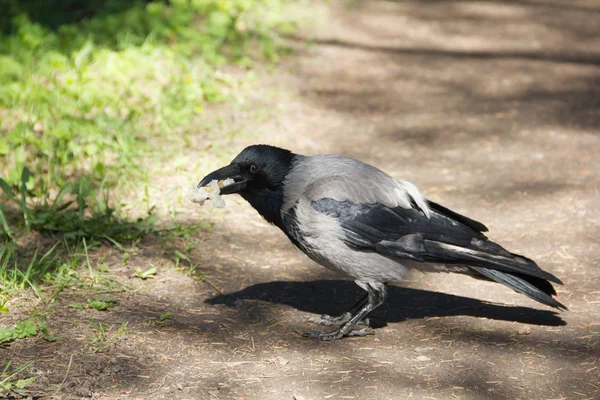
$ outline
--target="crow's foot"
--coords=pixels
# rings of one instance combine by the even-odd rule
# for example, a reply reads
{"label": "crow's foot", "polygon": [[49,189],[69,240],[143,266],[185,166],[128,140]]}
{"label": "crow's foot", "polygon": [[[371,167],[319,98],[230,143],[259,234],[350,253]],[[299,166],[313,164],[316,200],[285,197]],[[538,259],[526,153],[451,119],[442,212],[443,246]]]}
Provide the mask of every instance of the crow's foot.
{"label": "crow's foot", "polygon": [[344,335],[343,330],[341,329],[331,332],[325,332],[320,330],[308,332],[303,333],[303,336],[311,339],[315,339],[325,341],[335,340],[340,339],[345,336],[361,336],[372,335],[375,333],[373,329],[369,327],[365,327],[358,329],[354,329]]}
{"label": "crow's foot", "polygon": [[[322,315],[319,317],[313,317],[308,319],[307,322],[316,324],[320,325],[331,326],[342,326],[346,324],[352,317],[352,315],[349,311],[339,316]],[[369,319],[365,318],[357,323],[357,325],[369,327]]]}

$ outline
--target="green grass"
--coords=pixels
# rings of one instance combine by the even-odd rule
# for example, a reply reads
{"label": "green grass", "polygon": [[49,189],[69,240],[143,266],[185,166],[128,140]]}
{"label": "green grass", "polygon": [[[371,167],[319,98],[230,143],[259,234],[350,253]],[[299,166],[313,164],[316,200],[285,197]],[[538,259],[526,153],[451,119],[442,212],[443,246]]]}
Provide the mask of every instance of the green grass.
{"label": "green grass", "polygon": [[130,332],[127,326],[127,322],[123,322],[116,330],[114,325],[106,325],[101,322],[95,323],[92,322],[88,325],[94,330],[94,334],[90,337],[86,347],[87,350],[95,353],[101,352],[117,342],[125,335]]}
{"label": "green grass", "polygon": [[276,29],[289,29],[290,25],[282,10],[286,0],[174,0],[167,2],[136,2],[129,8],[114,14],[94,16],[77,24],[61,25],[52,30],[15,11],[12,35],[0,38],[0,156],[4,181],[15,187],[21,183],[21,173],[26,165],[34,174],[27,187],[34,197],[44,196],[80,176],[87,176],[94,186],[110,187],[118,184],[123,170],[133,173],[143,164],[139,162],[150,149],[147,144],[155,138],[185,142],[191,119],[204,113],[206,104],[223,101],[231,97],[240,83],[234,77],[223,72],[224,64],[248,65],[254,57],[261,56],[276,59],[280,48]]}
{"label": "green grass", "polygon": [[[194,228],[157,220],[148,175],[157,168],[149,165],[152,161],[176,158],[181,148],[196,146],[206,147],[223,139],[210,135],[206,112],[211,103],[230,102],[243,96],[252,79],[251,66],[257,60],[276,61],[285,51],[278,34],[293,29],[296,17],[285,9],[290,0],[197,0],[84,2],[80,0],[61,0],[49,9],[43,1],[20,2],[9,0],[0,20],[7,29],[0,39],[0,279],[1,311],[5,309],[6,297],[19,290],[30,289],[37,293],[39,283],[54,281],[71,282],[73,270],[83,265],[92,281],[97,277],[88,255],[102,244],[115,246],[126,254],[146,235],[155,233],[172,252],[170,243],[179,238],[188,239]],[[114,198],[131,192],[140,201],[120,202]],[[206,130],[203,143],[198,143],[197,129]],[[189,261],[182,253],[174,253],[176,262]]]}
{"label": "green grass", "polygon": [[[38,198],[34,207],[28,197],[27,184],[32,178],[28,168],[23,168],[18,194],[14,192],[9,184],[0,178],[0,186],[7,201],[0,205],[0,217],[5,227],[5,238],[0,249],[0,279],[3,283],[3,290],[8,293],[20,288],[30,288],[37,292],[35,283],[41,281],[64,275],[65,272],[79,265],[79,261],[84,257],[89,270],[90,278],[94,276],[89,260],[87,242],[94,246],[102,240],[124,250],[122,243],[140,240],[142,236],[150,232],[160,231],[154,224],[155,218],[149,215],[133,221],[122,220],[114,216],[114,210],[108,206],[105,200],[96,199],[90,195],[89,181],[81,177],[75,184],[67,183],[58,192],[55,198],[50,201],[47,196]],[[20,245],[18,237],[24,231],[33,231],[42,232],[53,237],[49,245],[33,247]],[[15,226],[22,231],[15,234],[8,224]],[[94,201],[93,208],[90,212],[90,201]]]}
{"label": "green grass", "polygon": [[27,388],[37,377],[18,378],[24,374],[22,373],[33,365],[33,361],[27,362],[21,365],[15,369],[11,371],[11,362],[9,361],[3,368],[2,372],[0,374],[0,396],[12,396],[16,395],[24,397],[27,396],[22,390]]}

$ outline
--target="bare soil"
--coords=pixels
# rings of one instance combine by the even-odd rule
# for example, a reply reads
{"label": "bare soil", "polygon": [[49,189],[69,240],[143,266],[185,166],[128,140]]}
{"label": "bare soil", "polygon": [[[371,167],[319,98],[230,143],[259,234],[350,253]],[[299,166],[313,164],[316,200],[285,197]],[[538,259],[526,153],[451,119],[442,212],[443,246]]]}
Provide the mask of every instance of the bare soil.
{"label": "bare soil", "polygon": [[[199,244],[190,254],[206,277],[202,282],[163,266],[172,262],[155,239],[147,239],[124,267],[118,250],[107,248],[103,256],[111,274],[140,289],[133,293],[110,293],[118,299],[119,311],[69,309],[69,304],[86,301],[90,291],[71,289],[61,294],[47,323],[60,340],[50,343],[37,338],[20,340],[0,352],[0,364],[33,360],[38,378],[29,392],[38,398],[151,399],[585,399],[600,399],[600,3],[593,1],[364,1],[352,6],[334,2],[327,6],[329,18],[312,33],[301,33],[289,40],[299,50],[276,71],[265,72],[260,79],[264,87],[277,88],[277,95],[267,101],[279,111],[274,118],[254,123],[259,139],[236,139],[232,155],[251,142],[269,142],[304,154],[335,153],[363,159],[400,178],[414,182],[430,198],[487,224],[490,237],[511,250],[528,256],[564,281],[557,294],[570,311],[557,313],[502,286],[453,275],[413,273],[404,283],[391,288],[387,303],[373,313],[376,335],[321,343],[302,338],[297,332],[311,329],[304,320],[321,313],[342,314],[360,292],[357,286],[313,263],[239,198],[231,198],[212,230],[193,233]],[[99,352],[90,351],[90,341],[98,332],[89,321],[101,322],[113,333],[126,321],[129,333],[114,336],[116,342]],[[199,179],[210,171],[197,170],[197,159],[211,157],[209,148],[187,149],[187,169]],[[168,193],[190,183],[166,173],[156,181]],[[159,265],[157,278],[141,281],[130,278],[137,267],[145,269]],[[207,213],[191,204],[184,218],[191,225],[203,222]],[[162,322],[158,316],[167,311],[175,316]]]}

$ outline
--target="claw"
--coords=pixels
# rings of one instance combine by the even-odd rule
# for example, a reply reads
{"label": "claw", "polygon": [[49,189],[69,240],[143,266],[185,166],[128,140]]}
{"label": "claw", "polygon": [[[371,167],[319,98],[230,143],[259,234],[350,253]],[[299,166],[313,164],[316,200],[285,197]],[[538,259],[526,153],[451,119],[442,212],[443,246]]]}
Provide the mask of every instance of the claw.
{"label": "claw", "polygon": [[313,317],[308,319],[307,321],[315,324],[329,326],[342,326],[351,319],[352,315],[348,312],[336,317],[324,314],[319,317]]}
{"label": "claw", "polygon": [[[332,316],[324,314],[318,317],[312,317],[306,320],[307,322],[312,323],[319,325],[330,326],[342,326],[348,322],[352,317],[352,315],[349,311],[339,316]],[[370,322],[368,318],[365,318],[357,323],[357,325],[364,326],[369,326]]]}
{"label": "claw", "polygon": [[375,333],[374,329],[368,326],[363,328],[353,330],[348,333],[347,336],[355,336],[360,337],[370,335],[374,335]]}
{"label": "claw", "polygon": [[[311,318],[307,321],[318,324],[329,326],[340,326],[340,328],[332,332],[316,331],[308,332],[301,334],[305,337],[324,341],[340,339],[345,336],[364,336],[374,334],[374,330],[369,325],[369,321],[366,317],[369,313],[383,303],[387,294],[385,283],[371,282],[359,284],[368,292],[367,301],[353,316],[350,311],[338,317],[332,317],[327,315]],[[354,329],[358,326],[363,326],[359,329]],[[362,299],[359,303],[363,303]]]}
{"label": "claw", "polygon": [[301,335],[303,336],[311,339],[315,339],[325,341],[340,339],[344,336],[341,330],[337,330],[332,332],[326,332],[318,330],[314,331],[305,332]]}
{"label": "claw", "polygon": [[341,329],[331,332],[327,332],[319,330],[311,331],[302,333],[302,336],[307,338],[320,340],[323,341],[327,341],[340,339],[345,336],[352,337],[350,336],[359,337],[370,335],[374,335],[375,333],[374,329],[368,326],[360,329],[354,329],[345,335]]}

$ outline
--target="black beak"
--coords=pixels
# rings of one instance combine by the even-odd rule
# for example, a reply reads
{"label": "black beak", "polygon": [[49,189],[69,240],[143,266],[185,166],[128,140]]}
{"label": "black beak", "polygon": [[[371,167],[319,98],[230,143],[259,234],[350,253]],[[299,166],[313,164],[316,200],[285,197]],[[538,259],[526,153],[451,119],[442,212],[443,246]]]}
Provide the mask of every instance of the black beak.
{"label": "black beak", "polygon": [[234,163],[221,168],[209,174],[201,180],[197,186],[199,188],[204,187],[214,180],[218,181],[228,179],[233,179],[235,183],[222,187],[220,191],[221,195],[237,193],[241,191],[247,187],[247,182],[240,174],[240,167]]}

